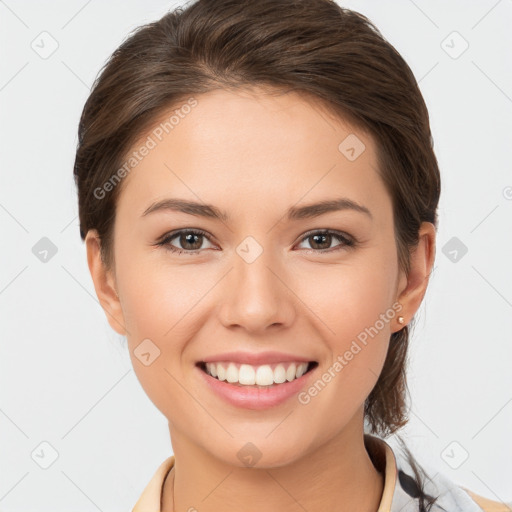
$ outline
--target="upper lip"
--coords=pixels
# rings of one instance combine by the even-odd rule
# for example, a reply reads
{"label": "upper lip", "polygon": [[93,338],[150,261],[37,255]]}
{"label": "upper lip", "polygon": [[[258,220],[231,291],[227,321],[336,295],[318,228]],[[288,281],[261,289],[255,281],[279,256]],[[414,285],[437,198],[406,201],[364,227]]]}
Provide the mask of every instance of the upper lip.
{"label": "upper lip", "polygon": [[257,365],[272,364],[282,362],[308,362],[313,361],[312,359],[286,353],[271,351],[257,353],[243,352],[237,351],[239,352],[227,352],[206,357],[201,362],[207,363],[216,362],[233,362],[241,364]]}

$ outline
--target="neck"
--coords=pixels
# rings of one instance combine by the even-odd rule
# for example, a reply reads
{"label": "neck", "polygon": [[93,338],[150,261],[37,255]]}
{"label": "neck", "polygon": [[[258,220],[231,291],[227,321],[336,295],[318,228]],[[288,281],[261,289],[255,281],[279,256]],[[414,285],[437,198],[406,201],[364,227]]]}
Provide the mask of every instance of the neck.
{"label": "neck", "polygon": [[349,428],[323,445],[288,464],[277,467],[259,468],[255,467],[247,468],[226,464],[192,443],[185,433],[173,430],[171,435],[175,456],[175,465],[164,482],[162,498],[162,512],[199,509],[203,512],[218,512],[226,510],[226,504],[240,512],[259,510],[281,510],[317,512],[328,510],[347,512],[357,510],[377,512],[384,488],[384,477],[373,464],[365,446],[363,429]]}

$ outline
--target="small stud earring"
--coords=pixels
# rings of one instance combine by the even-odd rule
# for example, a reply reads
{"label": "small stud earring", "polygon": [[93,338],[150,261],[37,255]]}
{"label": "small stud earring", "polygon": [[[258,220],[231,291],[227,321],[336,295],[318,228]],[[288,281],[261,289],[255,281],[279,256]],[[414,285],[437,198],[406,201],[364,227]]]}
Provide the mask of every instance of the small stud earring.
{"label": "small stud earring", "polygon": [[400,316],[397,319],[400,324],[404,324],[404,317]]}

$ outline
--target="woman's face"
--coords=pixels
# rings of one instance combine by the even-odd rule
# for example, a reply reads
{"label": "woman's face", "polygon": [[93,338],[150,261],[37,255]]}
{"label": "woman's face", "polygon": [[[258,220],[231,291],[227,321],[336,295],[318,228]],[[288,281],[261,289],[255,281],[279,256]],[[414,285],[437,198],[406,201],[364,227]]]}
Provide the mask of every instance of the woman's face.
{"label": "woman's face", "polygon": [[[131,149],[141,157],[125,179],[117,206],[114,235],[115,285],[120,305],[108,319],[118,332],[127,335],[134,370],[148,396],[168,419],[173,439],[180,438],[230,464],[243,466],[245,450],[260,458],[259,465],[284,465],[324,444],[346,429],[362,429],[363,405],[383,367],[391,333],[402,327],[397,323],[399,294],[407,282],[398,269],[391,200],[378,174],[375,141],[295,93],[270,96],[256,90],[231,92],[219,90],[198,96],[169,123],[170,111]],[[292,360],[317,362],[317,366],[298,380],[256,389],[224,382],[225,395],[213,390],[212,380],[198,365],[205,360],[237,361],[237,356],[258,355],[275,370],[282,358],[285,371]],[[167,199],[198,204],[183,210],[151,207]],[[325,201],[339,202],[339,208],[310,207]],[[185,230],[160,245],[168,233]],[[315,232],[327,229],[336,232],[330,236]],[[186,234],[186,230],[201,230],[204,234]],[[268,352],[281,352],[271,359]],[[144,143],[149,150],[138,151]]]}

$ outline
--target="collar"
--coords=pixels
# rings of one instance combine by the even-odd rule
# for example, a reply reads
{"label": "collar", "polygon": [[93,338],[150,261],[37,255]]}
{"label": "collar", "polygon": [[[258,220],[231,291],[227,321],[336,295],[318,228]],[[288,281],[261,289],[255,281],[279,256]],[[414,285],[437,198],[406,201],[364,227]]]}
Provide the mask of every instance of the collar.
{"label": "collar", "polygon": [[[391,448],[385,441],[379,438],[368,434],[364,434],[364,442],[368,452],[376,468],[380,471],[384,473],[384,489],[380,504],[377,512],[394,512],[391,508],[393,498],[397,484],[397,467],[395,457]],[[174,454],[162,462],[145,488],[131,512],[161,512],[161,495],[163,483],[167,475],[174,465],[175,461]]]}

